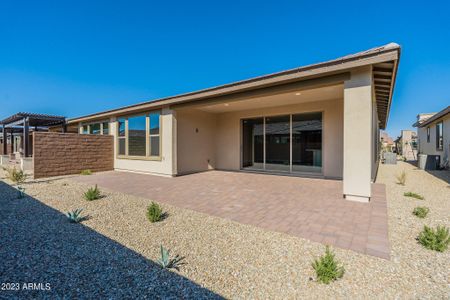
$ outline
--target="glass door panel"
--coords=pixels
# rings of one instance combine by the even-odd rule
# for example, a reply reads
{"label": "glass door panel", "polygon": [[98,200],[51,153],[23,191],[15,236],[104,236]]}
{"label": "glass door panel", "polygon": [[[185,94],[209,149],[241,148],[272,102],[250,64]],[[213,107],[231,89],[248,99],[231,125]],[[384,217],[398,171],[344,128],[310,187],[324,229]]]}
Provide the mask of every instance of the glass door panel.
{"label": "glass door panel", "polygon": [[282,116],[266,117],[265,122],[265,150],[266,159],[265,168],[266,170],[281,171],[290,171],[290,115]]}
{"label": "glass door panel", "polygon": [[322,170],[322,112],[312,113],[297,114],[292,116],[292,172],[309,172],[320,173]]}
{"label": "glass door panel", "polygon": [[264,147],[263,149],[264,142],[264,122],[263,118],[257,118],[253,119],[249,119],[243,120],[243,151],[242,156],[243,168],[252,169],[263,169],[264,165]]}

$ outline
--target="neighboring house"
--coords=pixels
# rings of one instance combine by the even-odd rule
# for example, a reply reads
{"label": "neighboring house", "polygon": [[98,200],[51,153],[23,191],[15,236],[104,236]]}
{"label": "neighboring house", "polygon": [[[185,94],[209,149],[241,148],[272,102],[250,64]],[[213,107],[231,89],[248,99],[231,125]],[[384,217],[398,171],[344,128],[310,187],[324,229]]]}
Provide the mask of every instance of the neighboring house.
{"label": "neighboring house", "polygon": [[417,156],[418,152],[417,147],[417,134],[415,131],[411,130],[401,130],[401,134],[395,141],[395,147],[397,151],[397,154],[402,156],[403,157],[407,160],[417,160]]}
{"label": "neighboring house", "polygon": [[449,166],[450,146],[450,106],[448,106],[444,109],[437,113],[418,114],[417,118],[417,122],[412,125],[418,128],[419,150],[419,154],[434,155],[440,155],[440,167]]}
{"label": "neighboring house", "polygon": [[394,151],[395,145],[394,140],[389,136],[387,132],[383,131],[381,131],[380,136],[380,140],[382,148],[383,151],[392,152]]}
{"label": "neighboring house", "polygon": [[343,179],[343,194],[348,200],[367,201],[371,198],[371,183],[376,176],[379,154],[379,130],[386,127],[400,55],[400,48],[395,42],[387,45],[333,60],[185,94],[137,104],[68,120],[68,125],[78,124],[81,134],[111,134],[115,138],[114,169],[174,176],[215,169],[224,170],[273,173],[300,176]]}

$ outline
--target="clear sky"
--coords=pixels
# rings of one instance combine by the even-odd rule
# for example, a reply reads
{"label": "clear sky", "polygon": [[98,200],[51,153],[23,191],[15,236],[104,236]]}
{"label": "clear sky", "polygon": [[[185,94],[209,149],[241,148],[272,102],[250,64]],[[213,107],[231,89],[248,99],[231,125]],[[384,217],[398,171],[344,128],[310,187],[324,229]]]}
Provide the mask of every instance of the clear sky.
{"label": "clear sky", "polygon": [[90,1],[12,1],[0,0],[0,119],[19,111],[55,114],[73,117],[153,99],[196,90],[334,58],[391,42],[399,43],[403,48],[387,132],[396,137],[401,129],[410,128],[418,112],[437,112],[450,104],[450,1],[282,1]]}

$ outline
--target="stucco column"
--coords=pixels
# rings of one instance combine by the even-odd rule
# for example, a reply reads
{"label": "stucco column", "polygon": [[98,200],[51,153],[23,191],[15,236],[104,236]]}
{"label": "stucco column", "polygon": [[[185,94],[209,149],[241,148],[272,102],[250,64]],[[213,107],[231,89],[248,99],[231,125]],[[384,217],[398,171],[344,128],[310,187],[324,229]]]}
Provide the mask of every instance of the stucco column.
{"label": "stucco column", "polygon": [[350,80],[344,82],[344,135],[343,174],[343,192],[345,199],[356,201],[369,202],[371,195],[372,141],[372,73],[371,66],[352,72]]}
{"label": "stucco column", "polygon": [[169,108],[163,108],[162,111],[162,154],[162,159],[167,161],[170,166],[170,172],[172,176],[177,175],[177,126],[176,111]]}
{"label": "stucco column", "polygon": [[[112,135],[114,140],[113,152],[114,158],[114,168],[118,167],[117,166],[117,161],[116,156],[117,158],[118,145],[117,147],[118,142],[117,138],[118,132],[117,118],[115,117],[111,117],[109,121],[109,135]],[[82,132],[82,128],[80,125],[80,133]]]}

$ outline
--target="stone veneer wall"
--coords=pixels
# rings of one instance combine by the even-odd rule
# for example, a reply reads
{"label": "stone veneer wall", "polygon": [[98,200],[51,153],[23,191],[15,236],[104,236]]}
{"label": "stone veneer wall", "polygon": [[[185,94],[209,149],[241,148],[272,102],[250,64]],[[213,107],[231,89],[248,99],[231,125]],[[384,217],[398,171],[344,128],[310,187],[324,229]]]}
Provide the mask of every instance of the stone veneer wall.
{"label": "stone veneer wall", "polygon": [[83,170],[89,169],[94,172],[114,170],[114,147],[113,136],[109,135],[86,135],[67,133],[41,132],[33,132],[33,156],[34,178],[38,178],[65,175],[74,174],[78,174]]}

